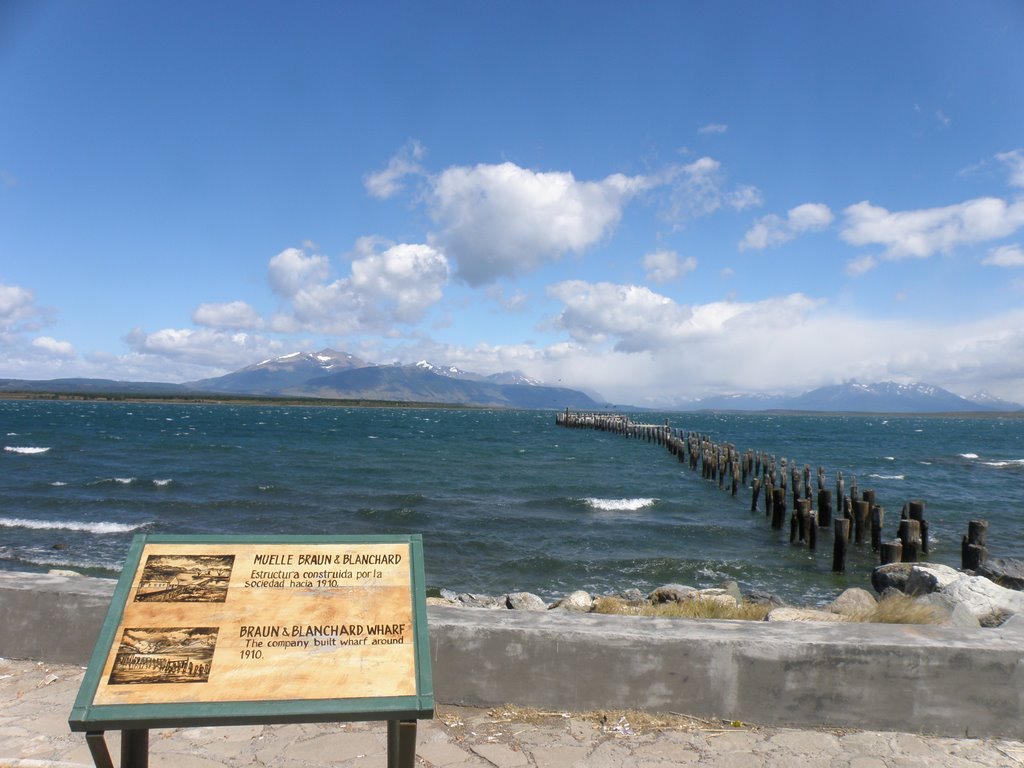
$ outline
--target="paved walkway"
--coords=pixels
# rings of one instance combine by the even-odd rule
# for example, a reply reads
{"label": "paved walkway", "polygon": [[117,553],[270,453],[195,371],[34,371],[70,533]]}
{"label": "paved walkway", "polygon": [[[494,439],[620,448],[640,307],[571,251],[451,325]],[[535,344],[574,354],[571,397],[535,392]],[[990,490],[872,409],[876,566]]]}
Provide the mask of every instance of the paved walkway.
{"label": "paved walkway", "polygon": [[[582,716],[522,711],[514,708],[486,710],[440,706],[435,720],[419,723],[417,766],[437,768],[617,768],[621,767],[762,768],[1010,768],[1024,765],[1024,741],[926,737],[904,733],[774,728],[693,720],[681,716],[658,718],[637,713]],[[254,768],[367,768],[387,765],[384,724],[359,723],[162,730],[150,733],[152,768],[214,768],[222,766]],[[82,734],[69,732],[67,722],[84,670],[80,667],[0,659],[0,768],[80,768],[93,765]],[[117,763],[117,735],[108,733],[108,743]]]}

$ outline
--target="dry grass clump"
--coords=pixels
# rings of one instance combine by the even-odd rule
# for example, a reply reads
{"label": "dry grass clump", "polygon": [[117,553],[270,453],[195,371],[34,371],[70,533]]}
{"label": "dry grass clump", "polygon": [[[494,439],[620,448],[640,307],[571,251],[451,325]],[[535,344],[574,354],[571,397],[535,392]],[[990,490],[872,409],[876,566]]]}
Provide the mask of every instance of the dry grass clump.
{"label": "dry grass clump", "polygon": [[771,606],[746,602],[730,605],[730,601],[696,598],[680,602],[673,602],[658,604],[629,602],[615,597],[604,596],[596,598],[593,611],[601,614],[648,616],[669,618],[708,619],[730,619],[762,621],[770,610]]}
{"label": "dry grass clump", "polygon": [[913,597],[902,594],[896,594],[883,598],[873,608],[854,612],[849,615],[849,621],[872,623],[903,624],[943,624],[946,620],[945,612],[939,607],[918,601]]}

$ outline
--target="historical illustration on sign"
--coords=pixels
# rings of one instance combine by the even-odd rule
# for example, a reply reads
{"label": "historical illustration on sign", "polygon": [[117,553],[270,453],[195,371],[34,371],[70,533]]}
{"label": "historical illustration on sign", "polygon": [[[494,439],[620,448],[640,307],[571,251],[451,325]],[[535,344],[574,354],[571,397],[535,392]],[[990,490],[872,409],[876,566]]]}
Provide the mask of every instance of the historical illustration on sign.
{"label": "historical illustration on sign", "polygon": [[235,555],[149,555],[143,569],[135,598],[135,602],[200,602],[207,603],[224,602],[227,595]]}
{"label": "historical illustration on sign", "polygon": [[109,685],[169,683],[204,683],[208,681],[217,640],[218,627],[176,628],[125,628],[108,681]]}

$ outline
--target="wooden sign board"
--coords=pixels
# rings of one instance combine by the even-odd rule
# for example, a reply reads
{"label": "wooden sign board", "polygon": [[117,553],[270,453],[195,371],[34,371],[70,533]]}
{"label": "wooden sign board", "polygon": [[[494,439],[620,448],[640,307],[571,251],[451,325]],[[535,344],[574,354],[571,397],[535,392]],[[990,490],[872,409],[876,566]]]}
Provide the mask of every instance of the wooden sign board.
{"label": "wooden sign board", "polygon": [[211,724],[378,719],[415,719],[433,716],[421,536],[343,537],[177,537],[136,536],[69,722],[73,731]]}

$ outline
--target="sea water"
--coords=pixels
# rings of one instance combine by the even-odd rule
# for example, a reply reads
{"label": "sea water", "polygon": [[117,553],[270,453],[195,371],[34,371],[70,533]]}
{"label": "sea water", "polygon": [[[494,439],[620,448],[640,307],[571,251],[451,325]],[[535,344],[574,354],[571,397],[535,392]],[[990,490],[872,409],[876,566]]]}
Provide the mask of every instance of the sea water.
{"label": "sea water", "polygon": [[[831,532],[821,532],[817,551],[789,544],[788,529],[773,532],[762,510],[751,514],[748,488],[733,497],[655,444],[610,433],[557,427],[553,412],[529,411],[0,400],[0,568],[19,571],[70,568],[98,576],[116,577],[133,534],[423,534],[428,586],[489,594],[531,590],[549,599],[577,588],[603,593],[675,582],[703,587],[733,578],[745,589],[772,592],[793,603],[825,602],[847,586],[867,587],[875,557],[868,546],[851,546],[846,574],[831,574]],[[821,465],[833,490],[837,469],[862,490],[873,488],[886,513],[885,539],[895,537],[901,506],[910,499],[924,499],[930,527],[931,561],[959,567],[961,539],[971,519],[988,519],[990,555],[1024,558],[1024,419],[999,417],[647,413],[630,415],[636,420],[700,432],[717,441],[766,452],[810,468],[813,483]]]}

